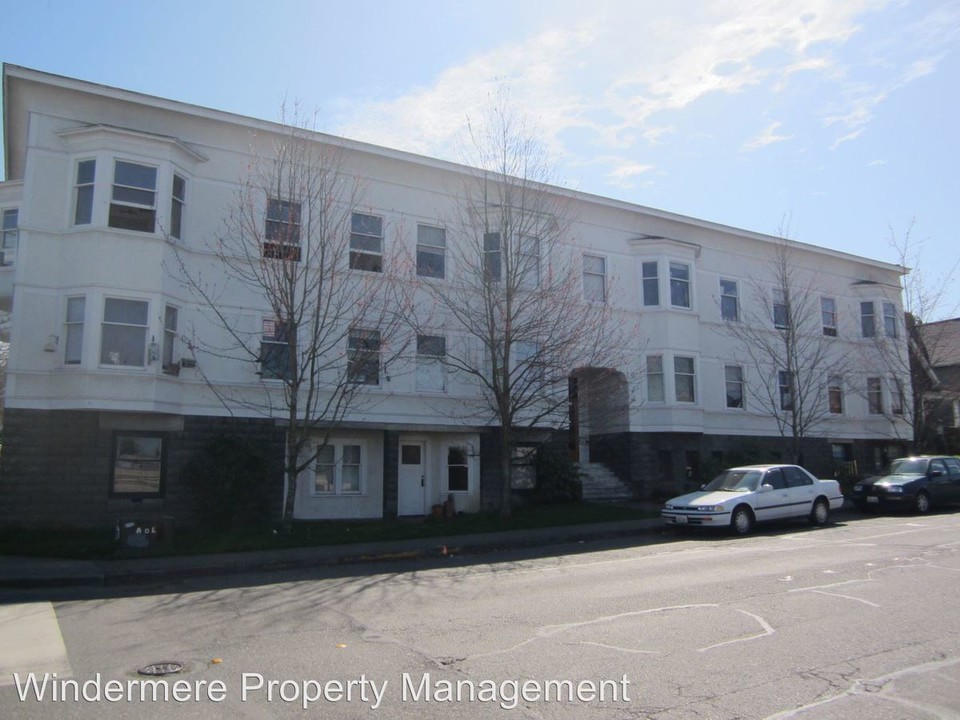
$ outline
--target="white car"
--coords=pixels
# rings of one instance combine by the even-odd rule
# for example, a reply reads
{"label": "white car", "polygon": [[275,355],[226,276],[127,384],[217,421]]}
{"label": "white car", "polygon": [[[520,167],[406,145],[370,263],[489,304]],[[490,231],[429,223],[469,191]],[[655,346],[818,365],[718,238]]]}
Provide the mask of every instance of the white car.
{"label": "white car", "polygon": [[667,501],[662,516],[665,524],[679,526],[730,527],[736,534],[745,535],[752,531],[756,522],[783,518],[806,517],[815,525],[824,525],[828,520],[830,511],[842,508],[843,499],[838,482],[834,480],[819,480],[800,466],[777,464],[739,467],[726,470],[699,491],[680,496]]}

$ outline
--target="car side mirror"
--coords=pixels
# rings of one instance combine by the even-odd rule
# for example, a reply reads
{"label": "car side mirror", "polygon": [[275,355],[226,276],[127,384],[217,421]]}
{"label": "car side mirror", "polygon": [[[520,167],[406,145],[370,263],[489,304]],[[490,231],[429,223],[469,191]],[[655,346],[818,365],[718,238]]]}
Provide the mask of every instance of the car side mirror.
{"label": "car side mirror", "polygon": [[760,487],[761,492],[766,492],[773,491],[774,489],[772,485],[768,484],[764,484]]}

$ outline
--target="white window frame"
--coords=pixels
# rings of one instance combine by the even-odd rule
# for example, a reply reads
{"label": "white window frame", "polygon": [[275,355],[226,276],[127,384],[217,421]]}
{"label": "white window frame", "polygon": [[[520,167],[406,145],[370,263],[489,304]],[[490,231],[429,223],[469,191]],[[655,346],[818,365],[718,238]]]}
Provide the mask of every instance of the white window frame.
{"label": "white window frame", "polygon": [[[353,383],[374,386],[381,386],[381,369],[380,364],[382,348],[382,340],[379,330],[363,328],[351,328],[348,333],[347,346],[347,381]],[[371,381],[369,373],[364,373],[360,379],[355,376],[357,372],[375,361],[376,377]],[[366,346],[366,341],[375,337],[377,346],[375,350]],[[365,355],[376,356],[374,357],[362,357]]]}
{"label": "white window frame", "polygon": [[[319,453],[311,467],[312,477],[309,486],[309,492],[312,497],[359,497],[367,494],[367,479],[368,455],[366,442],[357,438],[330,438],[325,445],[318,443],[314,444],[313,448],[315,452],[321,452],[321,446],[325,449],[332,449],[333,461],[321,463]],[[352,467],[357,467],[358,489],[344,490],[344,468],[347,464],[344,457],[344,450],[348,448],[359,448],[359,463],[348,463]],[[333,477],[331,490],[318,490],[317,485],[317,479],[321,465],[332,469]]]}
{"label": "white window frame", "polygon": [[[687,405],[695,405],[697,401],[696,372],[696,358],[692,356],[677,355],[673,357],[674,381],[674,398],[677,403],[681,403]],[[681,399],[680,395],[681,379],[689,379],[691,395],[691,399]],[[682,372],[679,367],[679,361],[689,361],[691,368],[689,372]]]}
{"label": "white window frame", "polygon": [[262,252],[264,258],[273,259],[299,261],[301,256],[301,221],[303,208],[300,202],[273,197],[267,197],[264,218],[264,234]]}
{"label": "white window frame", "polygon": [[891,414],[898,416],[903,416],[905,412],[906,396],[904,385],[897,377],[890,377],[890,396]]}
{"label": "white window frame", "polygon": [[787,329],[790,324],[790,310],[786,292],[780,287],[774,287],[772,294],[772,320],[775,329],[782,330]]}
{"label": "white window frame", "polygon": [[[745,377],[743,365],[724,365],[725,397],[725,408],[733,410],[743,410],[746,408],[745,385]],[[731,396],[730,389],[732,385],[739,390],[739,405],[735,404],[731,404]],[[731,370],[736,371],[736,376],[731,379]]]}
{"label": "white window frame", "polygon": [[[584,299],[590,302],[603,303],[607,302],[607,269],[606,258],[603,256],[584,253],[583,258],[583,285]],[[599,282],[599,288],[595,287]]]}
{"label": "white window frame", "polygon": [[[720,278],[719,282],[720,286],[721,303],[721,319],[728,322],[739,322],[740,318],[739,295],[739,285],[737,280],[726,278]],[[729,311],[732,304],[732,313]]]}
{"label": "white window frame", "polygon": [[[843,380],[841,376],[836,375],[828,376],[827,391],[827,396],[828,412],[833,415],[843,415],[845,411],[845,402]],[[836,400],[836,406],[840,409],[835,409],[834,400]]]}
{"label": "white window frame", "polygon": [[520,287],[528,289],[539,287],[541,279],[541,244],[539,238],[529,235],[519,235],[518,259],[519,263],[517,270],[520,274],[519,283]]}
{"label": "white window frame", "polygon": [[[692,266],[688,263],[677,261],[668,261],[669,273],[670,299],[671,307],[677,308],[688,309],[692,309]],[[686,302],[677,302],[685,299]]]}
{"label": "white window frame", "polygon": [[488,282],[498,282],[502,279],[503,273],[503,264],[502,260],[503,246],[503,238],[501,232],[485,232],[483,235],[483,252],[482,254],[483,266],[482,270],[485,278]]}
{"label": "white window frame", "polygon": [[[446,352],[446,338],[441,335],[418,335],[416,339],[416,390],[424,392],[434,392],[441,393],[446,392],[446,372],[443,362]],[[425,349],[433,350],[427,346],[431,344],[436,345],[439,339],[440,353],[423,352]]]}
{"label": "white window frame", "polygon": [[[149,301],[139,298],[130,298],[109,296],[104,298],[103,309],[101,316],[100,361],[100,367],[113,368],[145,368],[149,360],[147,353],[147,339],[149,331],[150,305]],[[142,332],[142,362],[135,364],[124,364],[119,361],[119,353],[117,353],[118,362],[108,362],[104,360],[104,353],[108,351],[105,345],[105,331],[108,326],[114,327],[134,329]],[[136,303],[145,306],[144,319],[143,324],[112,321],[106,321],[108,303],[112,301]]]}
{"label": "white window frame", "polygon": [[[354,270],[382,273],[384,264],[384,243],[383,216],[355,211],[351,215],[350,249],[349,256],[349,267]],[[367,219],[375,221],[377,232],[373,232],[374,228],[365,224]]]}
{"label": "white window frame", "polygon": [[186,188],[187,182],[185,177],[177,172],[172,175],[171,188],[170,225],[169,232],[170,236],[178,240],[182,239],[183,223],[185,213],[186,195]]}
{"label": "white window frame", "polygon": [[[64,318],[64,365],[81,365],[83,358],[84,333],[86,308],[86,296],[79,295],[77,296],[68,296],[66,300]],[[71,352],[74,337],[77,345],[75,359]],[[79,312],[71,312],[72,302],[75,308],[79,306]]]}
{"label": "white window frame", "polygon": [[876,337],[877,332],[876,313],[875,303],[872,301],[860,301],[861,334],[863,338],[871,338]]}
{"label": "white window frame", "polygon": [[161,352],[161,370],[169,375],[179,371],[179,366],[175,358],[177,348],[179,307],[167,303],[164,307],[163,328],[163,340]]}
{"label": "white window frame", "polygon": [[[114,168],[107,222],[108,227],[129,232],[140,232],[148,234],[156,234],[157,224],[157,199],[158,185],[160,174],[158,166],[123,158],[116,157],[114,161]],[[117,177],[120,165],[132,166],[153,171],[153,187],[142,186],[119,183]],[[120,213],[123,208],[139,211],[150,218],[149,223],[151,227],[147,229],[122,224],[123,216],[118,216],[115,220],[113,211],[116,207]],[[117,197],[118,191],[121,195],[125,192],[140,193],[150,196],[150,202],[141,202],[128,197]]]}
{"label": "white window frame", "polygon": [[[441,227],[425,224],[417,224],[417,233],[416,267],[418,276],[433,279],[446,279],[446,229]],[[436,258],[439,258],[439,271],[435,270]]]}
{"label": "white window frame", "polygon": [[0,240],[0,266],[8,267],[13,265],[15,260],[19,237],[19,208],[15,207],[2,209],[2,227],[0,227],[0,232],[2,232],[2,240]]}
{"label": "white window frame", "polygon": [[[262,318],[261,325],[260,353],[258,374],[264,380],[286,380],[289,369],[289,362],[290,344],[286,336],[284,325],[279,318]],[[282,372],[275,371],[277,366],[273,359],[275,353],[280,353],[279,357],[282,362]],[[268,361],[267,354],[271,356]]]}
{"label": "white window frame", "polygon": [[[74,177],[75,181],[74,186],[72,211],[72,226],[78,226],[92,225],[94,216],[94,200],[96,184],[96,168],[97,162],[96,158],[83,158],[76,162]],[[89,179],[82,175],[81,170],[88,165],[92,170]]]}
{"label": "white window frame", "polygon": [[[648,402],[653,403],[662,404],[666,402],[664,357],[661,353],[646,356],[646,378],[647,398]],[[653,366],[658,364],[658,368]]]}
{"label": "white window frame", "polygon": [[867,404],[868,414],[873,416],[884,415],[883,380],[879,377],[874,376],[866,378],[867,394]]}
{"label": "white window frame", "polygon": [[899,335],[898,328],[898,313],[895,303],[888,301],[882,301],[882,307],[884,332],[885,336],[892,339],[896,339]]}
{"label": "white window frame", "polygon": [[[644,307],[660,307],[659,269],[659,261],[655,260],[641,261],[641,281],[642,303]],[[651,268],[653,272],[652,276],[647,274]]]}
{"label": "white window frame", "polygon": [[795,411],[795,401],[793,388],[794,384],[793,374],[789,371],[785,370],[779,370],[777,378],[778,382],[779,410],[783,412],[791,412]]}
{"label": "white window frame", "polygon": [[824,336],[833,337],[838,337],[837,316],[837,304],[835,298],[827,296],[821,296],[820,300],[821,308],[822,331]]}
{"label": "white window frame", "polygon": [[[444,494],[461,495],[461,496],[470,494],[475,481],[471,467],[471,456],[469,446],[457,443],[450,443],[445,445],[445,451],[443,459],[443,480]],[[450,467],[461,467],[465,469],[467,484],[466,489],[451,489],[450,484]],[[461,451],[465,462],[451,465],[450,460],[450,451],[455,449]]]}

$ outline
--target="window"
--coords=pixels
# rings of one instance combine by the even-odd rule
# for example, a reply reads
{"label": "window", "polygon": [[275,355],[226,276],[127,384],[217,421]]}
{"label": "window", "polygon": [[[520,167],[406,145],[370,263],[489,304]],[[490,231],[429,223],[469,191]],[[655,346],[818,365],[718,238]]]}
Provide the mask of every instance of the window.
{"label": "window", "polygon": [[782,469],[780,468],[773,468],[765,473],[762,482],[763,485],[769,485],[774,489],[785,489],[788,487],[786,478]]}
{"label": "window", "polygon": [[830,376],[828,380],[828,386],[827,390],[828,398],[828,406],[830,414],[842,414],[844,405],[843,394],[843,385],[842,378],[838,376]]}
{"label": "window", "polygon": [[536,447],[530,446],[517,446],[512,449],[511,464],[511,488],[515,490],[533,490],[536,486]]}
{"label": "window", "polygon": [[349,265],[351,269],[363,270],[373,272],[382,272],[383,237],[382,218],[375,216],[353,212],[351,220],[350,251]]}
{"label": "window", "polygon": [[691,308],[690,283],[690,266],[686,264],[677,262],[670,262],[670,283],[671,305],[675,307]]}
{"label": "window", "polygon": [[643,306],[660,306],[659,295],[658,261],[642,262],[642,280]]}
{"label": "window", "polygon": [[90,224],[92,219],[94,192],[95,170],[96,160],[85,160],[77,163],[77,169],[74,198],[74,225],[81,225]]}
{"label": "window", "polygon": [[837,321],[836,302],[834,298],[828,297],[820,297],[821,307],[822,327],[823,335],[833,337],[837,337]]}
{"label": "window", "polygon": [[649,402],[665,402],[663,357],[660,355],[648,356],[646,360],[647,370],[647,393]]}
{"label": "window", "polygon": [[117,497],[162,497],[165,471],[165,450],[164,435],[160,433],[117,432],[113,438],[110,495]]}
{"label": "window", "polygon": [[883,319],[885,335],[890,338],[898,338],[898,333],[897,311],[895,304],[891,302],[883,302]]}
{"label": "window", "polygon": [[144,367],[145,357],[148,317],[148,303],[144,301],[108,298],[105,301],[101,340],[100,363],[106,365]]}
{"label": "window", "polygon": [[538,287],[540,283],[540,241],[536,237],[520,235],[519,260],[520,264],[517,270],[520,275],[519,280],[519,286],[529,289]]}
{"label": "window", "polygon": [[73,297],[67,299],[65,326],[65,350],[64,363],[70,365],[80,364],[82,359],[82,350],[84,326],[85,302],[85,297]]}
{"label": "window", "polygon": [[721,299],[721,315],[723,320],[735,322],[739,320],[739,310],[738,285],[736,281],[730,280],[720,279]]}
{"label": "window", "polygon": [[583,255],[583,277],[584,295],[585,299],[595,302],[606,302],[606,276],[605,257],[590,255]]}
{"label": "window", "polygon": [[[290,379],[291,340],[295,340],[295,328],[288,328],[281,320],[271,319],[264,319],[262,325],[262,334],[260,346],[260,376],[265,379]],[[288,335],[289,331],[293,336]]]}
{"label": "window", "polygon": [[447,462],[447,491],[451,493],[456,492],[469,492],[469,479],[468,456],[466,448],[455,446],[448,447]]}
{"label": "window", "polygon": [[183,177],[175,174],[173,177],[171,199],[170,235],[174,238],[181,239],[183,214],[185,203],[185,188],[186,182]]}
{"label": "window", "polygon": [[778,329],[785,329],[789,327],[790,317],[789,306],[786,293],[783,288],[775,288],[773,291],[773,307],[772,305],[774,327]]}
{"label": "window", "polygon": [[364,469],[362,459],[362,445],[348,442],[330,442],[325,445],[317,446],[317,457],[315,465],[314,483],[313,494],[362,494]]}
{"label": "window", "polygon": [[546,370],[545,357],[540,344],[535,342],[515,340],[512,344],[511,363],[513,367],[517,372],[515,377],[518,381],[521,377],[523,383],[541,383],[545,380]]}
{"label": "window", "polygon": [[176,372],[175,368],[179,367],[175,360],[175,348],[177,336],[178,308],[168,305],[165,307],[162,355],[162,370],[169,373]]}
{"label": "window", "polygon": [[744,408],[744,383],[743,368],[739,366],[725,366],[725,373],[726,401],[726,407],[731,408]]}
{"label": "window", "polygon": [[867,378],[867,389],[868,411],[870,415],[882,415],[884,411],[883,406],[883,392],[881,379],[877,377]]}
{"label": "window", "polygon": [[484,267],[485,278],[489,281],[499,281],[501,278],[502,253],[501,248],[501,235],[497,232],[488,232],[483,235]]}
{"label": "window", "polygon": [[787,480],[788,487],[802,487],[809,486],[814,484],[814,479],[806,472],[802,468],[793,466],[788,466],[781,469]]}
{"label": "window", "polygon": [[441,392],[445,391],[445,373],[443,363],[445,355],[445,338],[441,336],[417,335],[417,355],[416,386],[418,390]]}
{"label": "window", "polygon": [[300,203],[276,199],[268,199],[265,223],[265,231],[263,249],[263,258],[298,261],[300,257],[300,237],[301,207]]}
{"label": "window", "polygon": [[904,414],[905,400],[905,396],[903,383],[897,378],[891,378],[891,410],[892,414],[901,416]]}
{"label": "window", "polygon": [[780,409],[783,411],[794,411],[793,375],[790,371],[778,371],[778,382],[780,402]]}
{"label": "window", "polygon": [[675,389],[677,402],[692,403],[696,402],[695,385],[695,381],[694,358],[678,356],[674,358]]}
{"label": "window", "polygon": [[861,324],[862,336],[865,338],[875,337],[876,331],[874,303],[871,301],[861,302]]}
{"label": "window", "polygon": [[444,229],[425,225],[417,225],[417,274],[422,277],[445,278],[445,263],[446,233]]}
{"label": "window", "polygon": [[13,265],[19,236],[18,221],[18,208],[4,210],[2,216],[2,242],[0,242],[0,265],[5,266],[9,266]]}
{"label": "window", "polygon": [[117,160],[115,163],[114,178],[108,223],[110,227],[150,233],[155,232],[157,173],[157,168],[130,162]]}
{"label": "window", "polygon": [[347,373],[348,381],[360,384],[379,385],[380,369],[380,331],[358,329],[350,331],[348,338],[348,366]]}

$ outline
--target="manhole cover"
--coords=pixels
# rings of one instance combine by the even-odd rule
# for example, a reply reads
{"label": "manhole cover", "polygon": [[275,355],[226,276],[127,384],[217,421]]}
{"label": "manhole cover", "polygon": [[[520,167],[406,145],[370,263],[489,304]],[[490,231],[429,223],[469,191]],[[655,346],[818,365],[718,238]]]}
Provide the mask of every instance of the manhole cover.
{"label": "manhole cover", "polygon": [[149,664],[145,666],[138,668],[137,673],[144,676],[165,676],[180,673],[183,669],[183,663],[175,661],[162,661]]}

